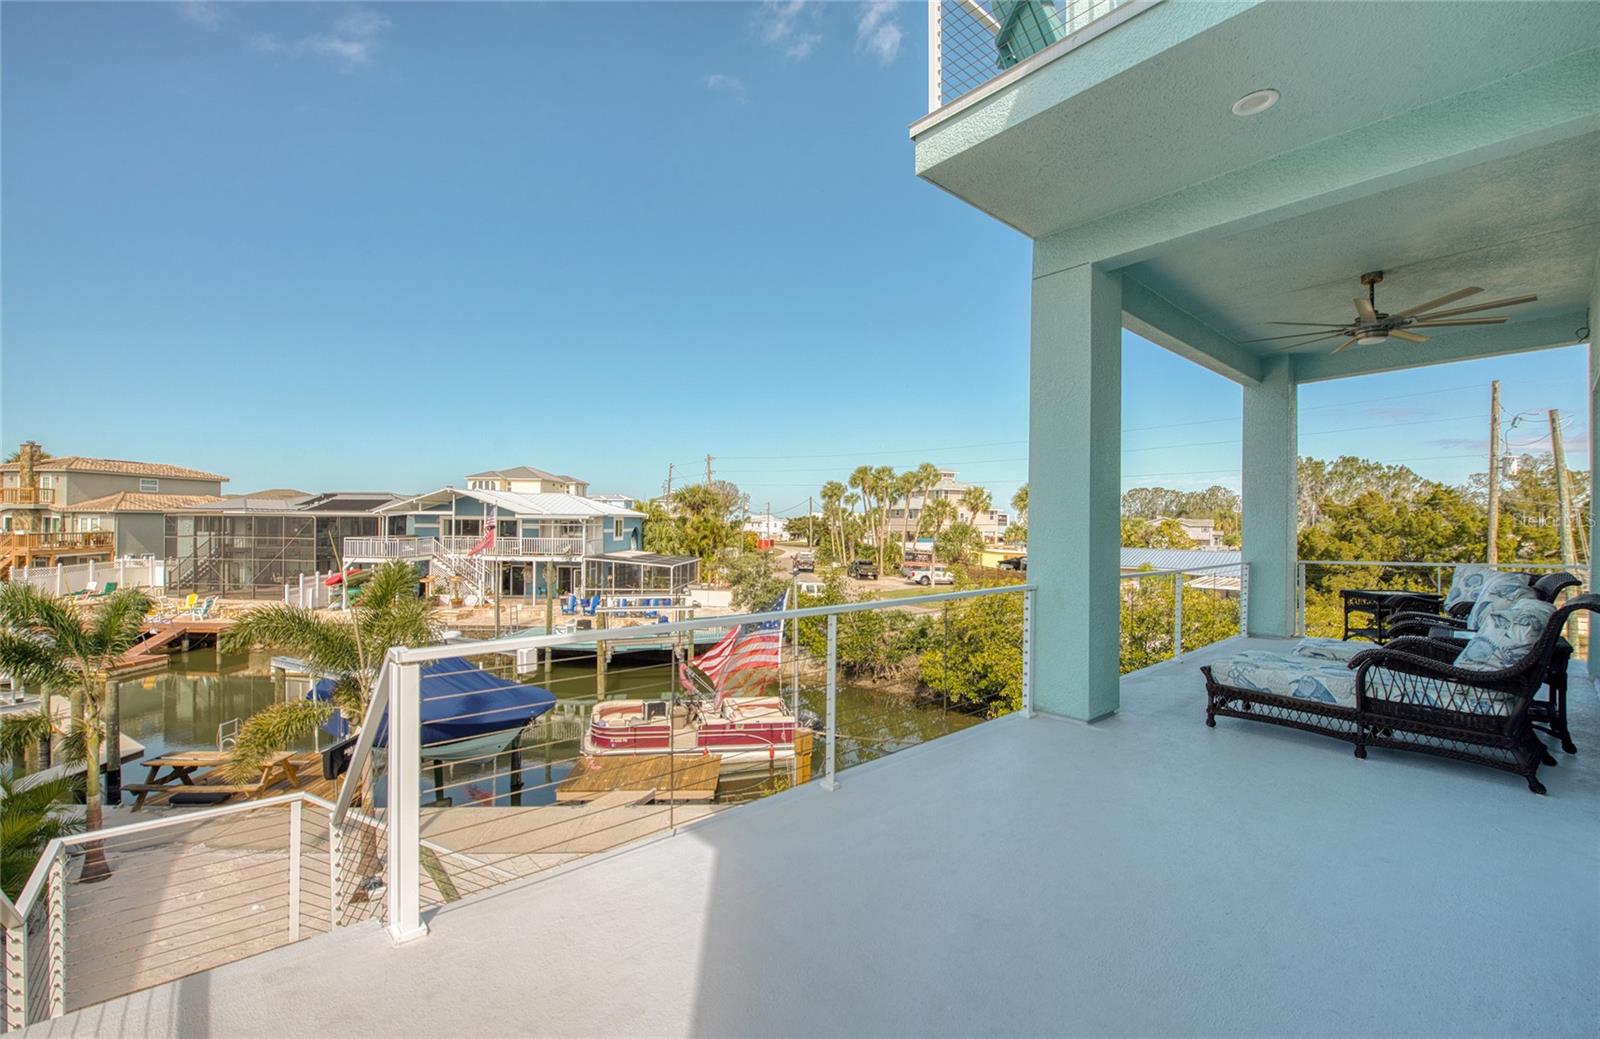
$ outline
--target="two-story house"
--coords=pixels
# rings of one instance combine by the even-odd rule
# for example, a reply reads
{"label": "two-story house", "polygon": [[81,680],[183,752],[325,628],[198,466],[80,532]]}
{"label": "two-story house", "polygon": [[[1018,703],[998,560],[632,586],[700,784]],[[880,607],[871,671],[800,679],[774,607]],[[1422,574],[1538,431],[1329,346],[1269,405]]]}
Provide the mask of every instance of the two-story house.
{"label": "two-story house", "polygon": [[77,456],[45,457],[38,444],[31,441],[22,444],[17,461],[0,465],[0,569],[15,566],[45,566],[121,556],[160,555],[163,549],[163,514],[171,509],[219,499],[226,476],[171,464]]}
{"label": "two-story house", "polygon": [[588,483],[572,476],[554,474],[529,466],[519,466],[508,469],[487,471],[471,474],[466,477],[468,489],[525,494],[547,494],[554,493],[584,496],[588,495]]}

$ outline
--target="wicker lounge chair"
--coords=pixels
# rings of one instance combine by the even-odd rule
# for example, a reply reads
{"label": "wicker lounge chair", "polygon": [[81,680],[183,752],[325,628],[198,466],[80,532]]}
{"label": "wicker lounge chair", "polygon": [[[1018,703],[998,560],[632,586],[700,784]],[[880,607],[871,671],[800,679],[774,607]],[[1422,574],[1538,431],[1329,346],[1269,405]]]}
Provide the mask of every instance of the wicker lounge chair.
{"label": "wicker lounge chair", "polygon": [[[1541,764],[1553,763],[1535,731],[1530,707],[1548,672],[1566,619],[1579,609],[1600,612],[1600,596],[1583,594],[1558,607],[1530,598],[1500,614],[1464,648],[1462,641],[1411,637],[1360,650],[1345,665],[1318,655],[1316,640],[1283,655],[1250,650],[1202,668],[1207,688],[1206,724],[1214,727],[1218,716],[1246,718],[1320,733],[1354,743],[1356,757],[1365,757],[1368,747],[1407,749],[1490,766],[1520,774],[1534,793],[1546,792],[1536,773]],[[1496,656],[1478,651],[1479,646],[1494,644],[1496,631],[1515,631],[1526,637],[1539,625],[1532,640],[1507,643]]]}

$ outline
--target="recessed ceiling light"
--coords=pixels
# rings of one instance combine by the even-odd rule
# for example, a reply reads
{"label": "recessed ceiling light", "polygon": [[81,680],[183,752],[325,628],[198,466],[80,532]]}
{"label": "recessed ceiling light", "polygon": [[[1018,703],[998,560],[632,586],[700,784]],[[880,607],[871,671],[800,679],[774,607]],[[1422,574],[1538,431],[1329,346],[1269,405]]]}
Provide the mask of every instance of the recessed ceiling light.
{"label": "recessed ceiling light", "polygon": [[1231,111],[1237,116],[1251,116],[1265,111],[1274,105],[1279,99],[1280,95],[1277,90],[1268,88],[1254,91],[1242,97],[1231,105]]}

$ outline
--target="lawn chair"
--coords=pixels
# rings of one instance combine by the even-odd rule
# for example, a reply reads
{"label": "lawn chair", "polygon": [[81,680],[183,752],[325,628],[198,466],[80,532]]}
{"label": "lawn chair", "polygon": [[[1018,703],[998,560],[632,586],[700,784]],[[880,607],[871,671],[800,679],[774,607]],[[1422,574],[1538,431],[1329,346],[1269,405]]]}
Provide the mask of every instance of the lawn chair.
{"label": "lawn chair", "polygon": [[578,600],[575,594],[569,594],[560,601],[560,610],[563,615],[574,615],[578,609]]}
{"label": "lawn chair", "polygon": [[87,584],[85,588],[68,594],[72,598],[89,597],[93,597],[99,594],[99,582],[92,581]]}

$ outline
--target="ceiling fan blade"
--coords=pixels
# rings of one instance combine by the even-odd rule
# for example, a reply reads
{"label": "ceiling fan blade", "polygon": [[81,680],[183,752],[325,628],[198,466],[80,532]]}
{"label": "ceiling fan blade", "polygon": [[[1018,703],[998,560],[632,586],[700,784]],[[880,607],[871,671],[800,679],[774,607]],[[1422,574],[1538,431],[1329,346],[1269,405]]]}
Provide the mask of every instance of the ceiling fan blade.
{"label": "ceiling fan blade", "polygon": [[1411,327],[1441,327],[1498,324],[1503,323],[1508,319],[1502,316],[1497,317],[1469,318],[1438,320],[1427,319],[1415,322]]}
{"label": "ceiling fan blade", "polygon": [[1501,307],[1521,304],[1538,300],[1537,295],[1530,294],[1522,296],[1492,301],[1430,314],[1420,314],[1414,315],[1422,319],[1427,320],[1437,317],[1441,318]]}
{"label": "ceiling fan blade", "polygon": [[1245,343],[1264,342],[1288,339],[1311,337],[1326,337],[1332,334],[1342,333],[1343,329],[1336,327],[1329,327],[1317,331],[1288,334],[1284,335],[1241,341]]}
{"label": "ceiling fan blade", "polygon": [[1307,322],[1283,321],[1270,321],[1266,324],[1276,325],[1297,326],[1315,327],[1332,329],[1345,327],[1345,323],[1341,322],[1323,322],[1319,323]]}
{"label": "ceiling fan blade", "polygon": [[1377,319],[1377,314],[1372,303],[1366,299],[1357,297],[1353,300],[1354,306],[1362,321],[1367,322],[1375,322]]}
{"label": "ceiling fan blade", "polygon": [[1415,343],[1427,342],[1428,338],[1427,336],[1417,334],[1404,330],[1392,330],[1388,333],[1388,337],[1400,339],[1404,341]]}
{"label": "ceiling fan blade", "polygon": [[1480,287],[1467,287],[1393,315],[1397,317],[1406,317],[1416,315],[1483,291]]}
{"label": "ceiling fan blade", "polygon": [[1358,337],[1352,336],[1347,338],[1345,342],[1341,344],[1332,351],[1333,355],[1340,353],[1358,343]]}
{"label": "ceiling fan blade", "polygon": [[1329,339],[1340,337],[1345,335],[1343,329],[1330,334],[1318,336],[1317,338],[1307,340],[1297,343],[1291,343],[1275,348],[1280,351],[1285,350],[1294,349],[1302,346],[1309,345]]}

